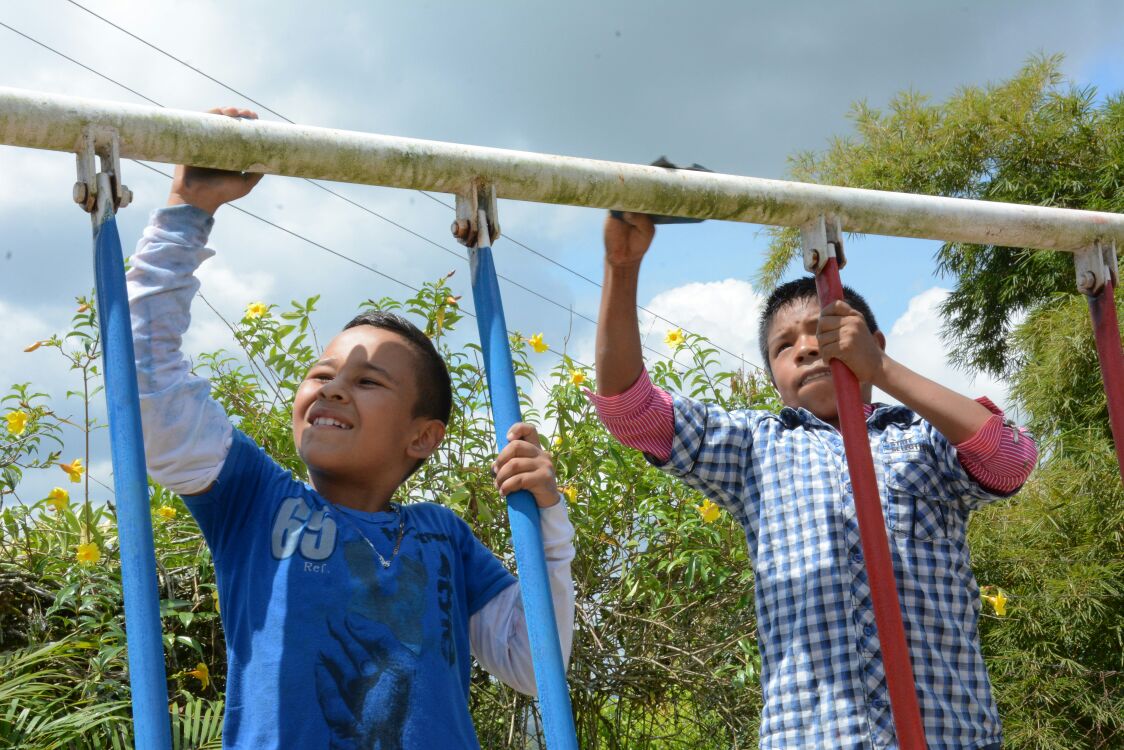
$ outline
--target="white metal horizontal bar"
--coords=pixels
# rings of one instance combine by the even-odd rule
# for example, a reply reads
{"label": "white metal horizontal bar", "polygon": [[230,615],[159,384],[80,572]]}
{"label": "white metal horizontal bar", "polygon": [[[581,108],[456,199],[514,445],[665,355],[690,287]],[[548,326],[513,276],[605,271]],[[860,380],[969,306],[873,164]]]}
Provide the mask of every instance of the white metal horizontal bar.
{"label": "white metal horizontal bar", "polygon": [[84,125],[112,126],[120,135],[120,156],[142,160],[451,193],[461,192],[479,178],[494,183],[499,198],[796,227],[822,213],[838,216],[845,231],[1076,252],[1089,248],[1096,239],[1113,240],[1124,247],[1124,215],[849,188],[663,168],[464,145],[262,121],[240,121],[216,115],[0,88],[0,144],[77,153]]}

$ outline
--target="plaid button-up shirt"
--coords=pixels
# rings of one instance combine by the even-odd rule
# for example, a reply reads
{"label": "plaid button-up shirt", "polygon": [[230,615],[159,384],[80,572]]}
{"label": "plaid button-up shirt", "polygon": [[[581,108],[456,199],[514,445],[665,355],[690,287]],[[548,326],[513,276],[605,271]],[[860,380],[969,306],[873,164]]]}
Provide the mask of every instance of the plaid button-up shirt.
{"label": "plaid button-up shirt", "polygon": [[[670,460],[660,466],[724,507],[744,528],[756,581],[756,605],[764,700],[760,747],[767,750],[806,748],[897,748],[889,697],[842,439],[837,431],[804,409],[785,408],[777,414],[760,411],[724,411],[720,407],[674,396],[675,433]],[[878,406],[867,423],[924,726],[930,750],[964,750],[999,743],[1002,731],[978,641],[979,590],[970,566],[966,535],[969,511],[1003,497],[984,490],[961,466],[954,447],[931,425],[905,407]]]}

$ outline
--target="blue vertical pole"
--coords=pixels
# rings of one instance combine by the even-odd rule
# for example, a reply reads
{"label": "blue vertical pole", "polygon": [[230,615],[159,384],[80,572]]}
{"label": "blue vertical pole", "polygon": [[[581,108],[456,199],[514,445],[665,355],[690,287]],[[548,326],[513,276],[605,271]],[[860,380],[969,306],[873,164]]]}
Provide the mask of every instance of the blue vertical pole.
{"label": "blue vertical pole", "polygon": [[112,457],[124,596],[130,684],[132,696],[135,747],[150,750],[170,750],[170,723],[153,537],[142,436],[130,314],[126,292],[123,256],[113,209],[109,179],[105,174],[98,174],[98,205],[94,215],[95,272],[97,307],[103,352],[103,367]]}
{"label": "blue vertical pole", "polygon": [[[549,750],[577,750],[576,734],[548,579],[537,504],[529,491],[523,490],[507,495],[508,513],[527,625],[546,743]],[[498,449],[502,450],[508,442],[506,436],[512,425],[522,420],[504,314],[490,246],[469,250],[473,292]]]}

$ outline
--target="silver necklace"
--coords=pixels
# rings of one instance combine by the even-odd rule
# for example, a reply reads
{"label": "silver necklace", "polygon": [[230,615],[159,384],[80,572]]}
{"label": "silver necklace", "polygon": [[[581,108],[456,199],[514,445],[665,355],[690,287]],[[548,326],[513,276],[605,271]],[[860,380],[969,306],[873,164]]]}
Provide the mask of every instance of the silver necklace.
{"label": "silver necklace", "polygon": [[391,502],[390,507],[396,515],[398,519],[398,533],[394,548],[389,559],[385,558],[377,549],[369,538],[341,511],[337,508],[337,516],[343,518],[346,522],[370,548],[378,559],[383,569],[388,569],[398,554],[404,537],[404,516],[398,503]]}

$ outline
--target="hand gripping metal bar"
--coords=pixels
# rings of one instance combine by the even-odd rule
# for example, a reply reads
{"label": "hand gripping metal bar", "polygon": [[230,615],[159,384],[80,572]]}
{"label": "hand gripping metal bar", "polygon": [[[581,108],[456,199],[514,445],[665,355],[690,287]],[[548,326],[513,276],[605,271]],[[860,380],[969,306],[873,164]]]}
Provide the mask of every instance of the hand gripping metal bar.
{"label": "hand gripping metal bar", "polygon": [[[577,750],[576,734],[552,601],[541,534],[539,509],[531,493],[523,489],[507,496],[508,514],[526,620],[546,743],[548,750]],[[522,420],[504,313],[491,251],[493,231],[498,233],[494,189],[477,181],[466,193],[457,195],[457,219],[452,228],[454,235],[469,248],[473,294],[498,450],[502,450],[507,443],[506,435],[512,426]]]}
{"label": "hand gripping metal bar", "polygon": [[[843,362],[833,359],[830,365],[838,412],[838,419],[846,453],[864,560],[870,586],[876,626],[883,659],[895,729],[901,750],[925,750],[926,745],[909,652],[907,646],[898,595],[869,441],[859,381]],[[844,298],[839,270],[843,258],[842,228],[837,218],[822,215],[802,227],[805,267],[814,274],[821,307]]]}

